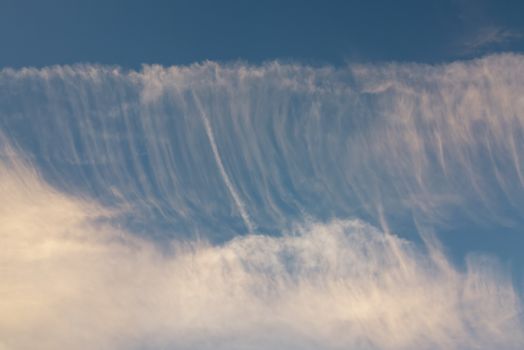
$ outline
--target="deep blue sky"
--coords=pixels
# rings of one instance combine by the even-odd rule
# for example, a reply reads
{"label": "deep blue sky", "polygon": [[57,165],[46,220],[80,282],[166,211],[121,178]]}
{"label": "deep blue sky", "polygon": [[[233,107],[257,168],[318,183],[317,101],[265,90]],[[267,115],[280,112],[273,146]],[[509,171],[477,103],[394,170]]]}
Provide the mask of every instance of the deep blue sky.
{"label": "deep blue sky", "polygon": [[330,1],[294,0],[236,0],[209,1],[193,0],[126,0],[46,0],[0,0],[0,67],[41,66],[84,62],[120,65],[135,69],[143,63],[184,64],[206,60],[227,61],[240,59],[255,63],[273,59],[296,60],[314,64],[381,61],[393,61],[440,62],[478,56],[489,52],[506,51],[524,52],[524,1],[411,0],[405,1],[334,0]]}

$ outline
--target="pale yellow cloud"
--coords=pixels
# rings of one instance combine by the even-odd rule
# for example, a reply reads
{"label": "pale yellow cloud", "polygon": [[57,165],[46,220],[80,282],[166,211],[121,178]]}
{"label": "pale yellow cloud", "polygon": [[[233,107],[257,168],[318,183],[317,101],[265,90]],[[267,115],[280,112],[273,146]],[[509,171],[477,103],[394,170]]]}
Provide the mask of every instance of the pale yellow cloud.
{"label": "pale yellow cloud", "polygon": [[0,163],[0,331],[0,349],[132,349],[136,348],[215,349],[320,349],[358,348],[363,349],[401,349],[518,348],[524,344],[523,329],[519,321],[520,301],[510,281],[496,263],[484,257],[469,258],[466,272],[453,267],[436,247],[421,248],[391,235],[386,235],[359,221],[335,221],[326,224],[310,223],[297,228],[292,235],[273,237],[253,235],[236,239],[221,246],[213,246],[200,242],[185,244],[172,242],[169,249],[161,251],[151,243],[96,220],[101,217],[111,217],[112,213],[100,205],[59,192],[47,185],[29,165],[13,157]]}

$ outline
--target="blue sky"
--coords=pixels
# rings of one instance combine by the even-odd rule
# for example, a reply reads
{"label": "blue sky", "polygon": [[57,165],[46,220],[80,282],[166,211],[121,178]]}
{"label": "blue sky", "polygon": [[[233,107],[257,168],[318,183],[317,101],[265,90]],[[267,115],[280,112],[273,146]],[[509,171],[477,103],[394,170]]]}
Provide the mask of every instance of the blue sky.
{"label": "blue sky", "polygon": [[186,64],[207,60],[223,61],[246,60],[252,63],[276,59],[295,60],[316,64],[331,63],[385,61],[442,62],[472,57],[491,52],[524,50],[524,22],[521,17],[524,10],[522,1],[455,0],[429,1],[338,1],[287,0],[247,1],[230,0],[218,1],[185,0],[163,1],[130,1],[101,0],[85,1],[51,0],[47,1],[3,0],[0,4],[0,67],[41,66],[84,62],[119,65],[136,69],[143,63],[157,63],[165,65]]}
{"label": "blue sky", "polygon": [[295,1],[133,1],[0,0],[0,349],[152,349],[272,349],[299,350],[524,349],[524,41],[524,1]]}

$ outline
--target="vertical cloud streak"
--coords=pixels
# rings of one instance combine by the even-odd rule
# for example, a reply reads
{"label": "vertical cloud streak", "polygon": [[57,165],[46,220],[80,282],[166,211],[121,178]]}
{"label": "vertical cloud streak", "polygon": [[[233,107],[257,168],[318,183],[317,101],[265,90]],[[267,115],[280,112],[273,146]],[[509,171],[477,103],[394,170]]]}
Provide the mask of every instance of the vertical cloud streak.
{"label": "vertical cloud streak", "polygon": [[225,169],[216,144],[213,132],[209,120],[203,111],[201,104],[198,100],[196,96],[194,96],[199,110],[201,114],[208,139],[214,155],[218,168],[226,186],[232,197],[241,217],[244,222],[249,233],[254,233],[254,227],[249,216],[246,211],[245,206],[234,187]]}

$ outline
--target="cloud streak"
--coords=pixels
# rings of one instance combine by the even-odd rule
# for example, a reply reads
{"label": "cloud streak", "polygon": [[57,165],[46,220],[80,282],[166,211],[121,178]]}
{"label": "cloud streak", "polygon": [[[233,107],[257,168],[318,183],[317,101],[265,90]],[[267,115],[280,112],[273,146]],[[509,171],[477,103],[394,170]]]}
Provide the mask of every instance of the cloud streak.
{"label": "cloud streak", "polygon": [[198,109],[201,114],[208,139],[219,170],[222,177],[226,186],[232,197],[241,217],[244,222],[247,229],[248,233],[254,233],[254,227],[249,216],[247,212],[244,204],[232,183],[225,169],[219,152],[216,144],[215,139],[211,125],[208,118],[203,111],[202,105],[198,100],[196,96],[192,96],[195,98]]}
{"label": "cloud streak", "polygon": [[516,32],[506,28],[498,26],[485,26],[476,31],[476,33],[469,38],[463,45],[462,54],[474,54],[484,49],[495,46],[500,46],[522,38],[523,37],[522,33]]}

